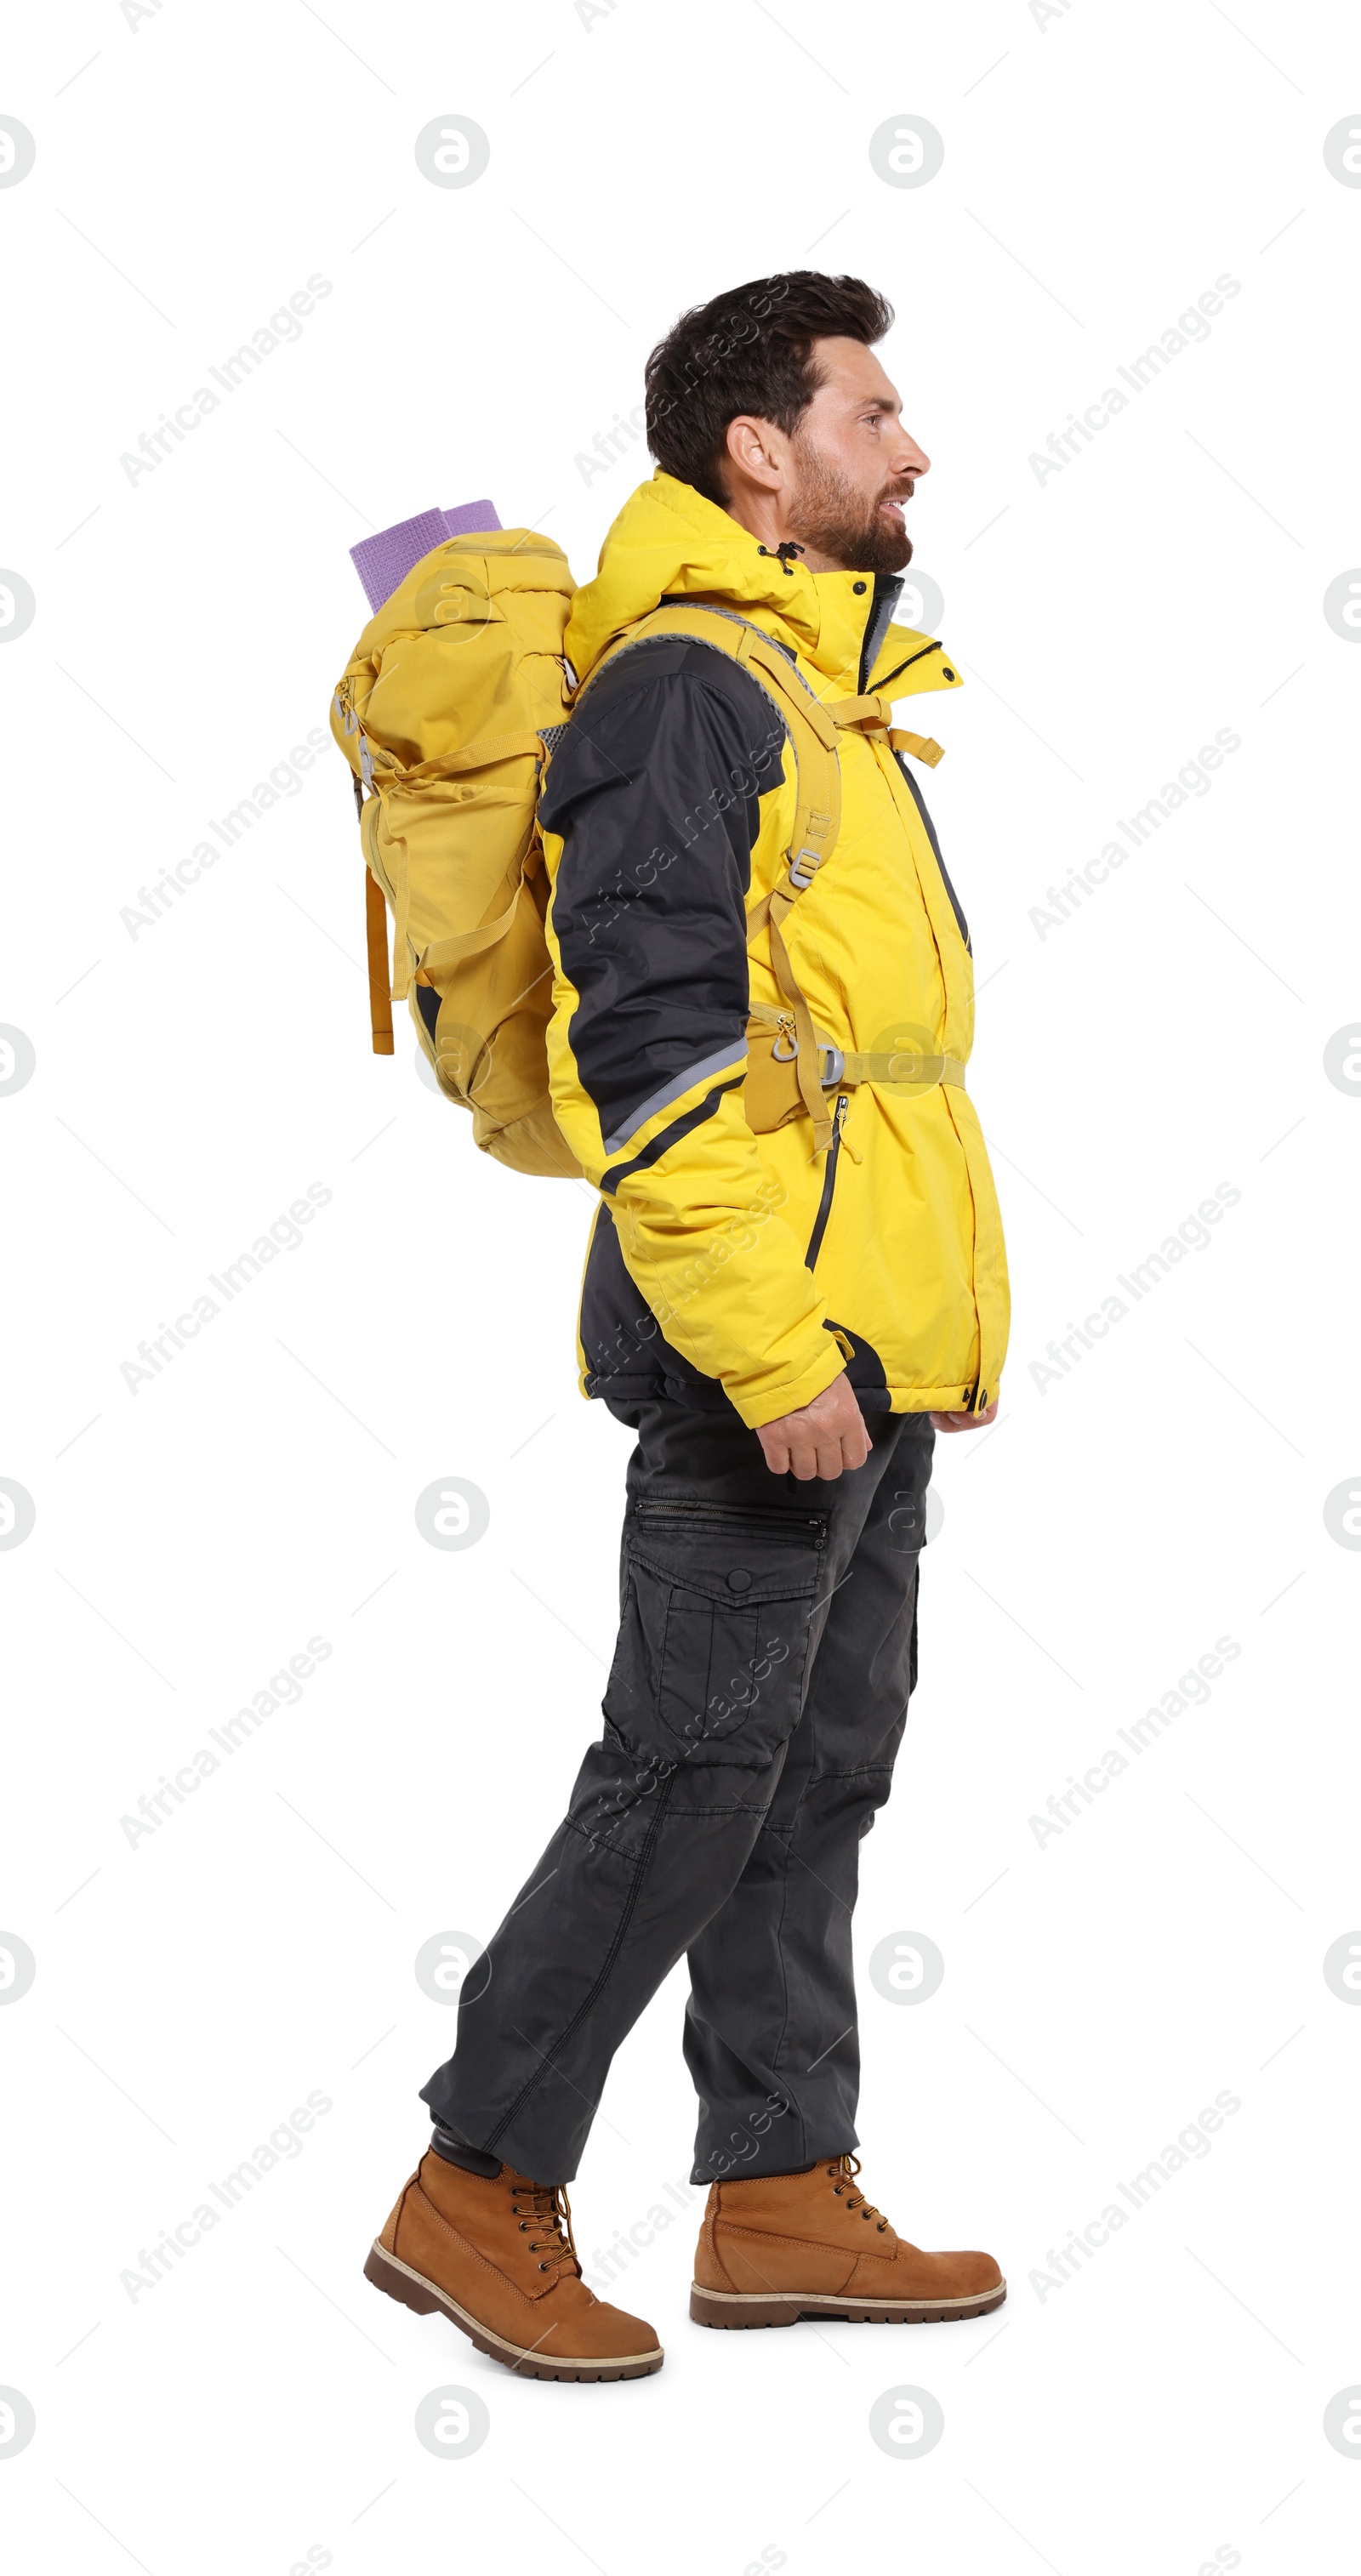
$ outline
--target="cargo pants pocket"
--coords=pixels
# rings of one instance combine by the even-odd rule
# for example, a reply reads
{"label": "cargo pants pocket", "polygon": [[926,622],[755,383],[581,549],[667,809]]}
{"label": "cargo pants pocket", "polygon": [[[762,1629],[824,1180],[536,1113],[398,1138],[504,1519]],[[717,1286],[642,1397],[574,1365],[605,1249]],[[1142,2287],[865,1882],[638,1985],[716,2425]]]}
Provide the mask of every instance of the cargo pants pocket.
{"label": "cargo pants pocket", "polygon": [[620,1634],[603,1704],[608,1731],[621,1746],[653,1763],[765,1767],[797,1726],[805,1692],[813,1611],[822,1585],[827,1543],[827,1515],[651,1498],[631,1504],[624,1529]]}

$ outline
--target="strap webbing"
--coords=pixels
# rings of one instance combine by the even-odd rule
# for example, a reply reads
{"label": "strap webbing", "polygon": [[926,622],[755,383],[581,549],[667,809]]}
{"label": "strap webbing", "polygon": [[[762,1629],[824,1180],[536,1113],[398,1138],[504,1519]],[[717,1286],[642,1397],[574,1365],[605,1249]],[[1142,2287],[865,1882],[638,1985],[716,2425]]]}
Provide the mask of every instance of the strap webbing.
{"label": "strap webbing", "polygon": [[890,702],[876,694],[828,702],[826,711],[837,728],[843,730],[883,731],[887,728],[890,711]]}
{"label": "strap webbing", "polygon": [[419,967],[436,974],[498,944],[509,933],[516,915],[523,878],[521,868],[518,869],[508,905],[492,922],[427,945],[417,962]]}
{"label": "strap webbing", "polygon": [[757,907],[750,920],[757,927],[762,916],[768,924],[771,959],[777,982],[790,1005],[794,1020],[796,1047],[793,1069],[798,1088],[813,1125],[815,1154],[831,1148],[832,1124],[828,1098],[819,1083],[820,1059],[808,1005],[795,977],[780,927],[797,898],[778,888]]}
{"label": "strap webbing", "polygon": [[366,940],[372,1046],[372,1053],[390,1056],[394,1051],[387,949],[387,909],[385,897],[372,872],[365,866],[366,909]]}
{"label": "strap webbing", "polygon": [[887,738],[890,748],[895,752],[906,752],[933,769],[944,755],[943,747],[932,738],[925,738],[904,729],[890,727]]}
{"label": "strap webbing", "polygon": [[541,759],[543,755],[542,736],[537,732],[523,731],[504,735],[479,737],[461,751],[421,765],[405,774],[403,784],[420,783],[427,777],[454,775],[508,758],[530,756]]}
{"label": "strap webbing", "polygon": [[404,789],[426,785],[511,758],[532,756],[541,760],[543,753],[542,736],[537,732],[524,731],[496,736],[479,736],[462,749],[406,768],[390,753],[380,747],[376,753],[364,736],[374,785],[391,783]]}
{"label": "strap webbing", "polygon": [[831,702],[827,710],[838,729],[859,731],[869,739],[883,742],[895,753],[905,751],[933,769],[944,755],[943,747],[934,740],[890,725],[891,701],[884,694]]}
{"label": "strap webbing", "polygon": [[845,1053],[837,1085],[877,1084],[891,1090],[914,1093],[941,1084],[966,1089],[966,1062],[950,1055],[899,1053],[851,1053]]}

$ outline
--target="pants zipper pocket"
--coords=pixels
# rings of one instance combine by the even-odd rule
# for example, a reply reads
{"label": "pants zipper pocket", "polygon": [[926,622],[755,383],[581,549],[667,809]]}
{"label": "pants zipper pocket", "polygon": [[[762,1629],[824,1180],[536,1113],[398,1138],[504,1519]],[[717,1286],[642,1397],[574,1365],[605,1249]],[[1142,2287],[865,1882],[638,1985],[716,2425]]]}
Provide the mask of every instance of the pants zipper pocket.
{"label": "pants zipper pocket", "polygon": [[757,1506],[717,1504],[691,1499],[645,1496],[631,1506],[631,1517],[640,1526],[682,1520],[686,1526],[709,1526],[723,1532],[747,1532],[760,1537],[787,1537],[792,1531],[804,1537],[813,1532],[811,1543],[820,1546],[826,1523],[826,1513],[801,1515],[781,1509],[765,1510]]}

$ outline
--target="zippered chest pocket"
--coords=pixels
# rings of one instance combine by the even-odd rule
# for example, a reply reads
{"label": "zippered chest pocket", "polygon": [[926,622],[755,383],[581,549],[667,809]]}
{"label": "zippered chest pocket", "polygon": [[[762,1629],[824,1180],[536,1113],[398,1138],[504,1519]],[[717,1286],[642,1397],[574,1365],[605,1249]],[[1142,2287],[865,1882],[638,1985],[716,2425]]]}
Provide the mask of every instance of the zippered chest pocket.
{"label": "zippered chest pocket", "polygon": [[827,1535],[827,1515],[771,1512],[687,1501],[644,1500],[632,1506],[625,1523],[621,1631],[603,1703],[607,1723],[632,1752],[669,1762],[765,1767],[798,1724],[803,1702],[812,1618],[822,1579]]}

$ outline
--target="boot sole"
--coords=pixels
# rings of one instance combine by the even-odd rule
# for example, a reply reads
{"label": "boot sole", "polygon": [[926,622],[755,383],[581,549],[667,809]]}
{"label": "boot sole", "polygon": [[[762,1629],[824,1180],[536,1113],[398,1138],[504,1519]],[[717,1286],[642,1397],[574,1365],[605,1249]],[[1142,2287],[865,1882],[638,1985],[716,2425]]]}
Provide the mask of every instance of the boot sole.
{"label": "boot sole", "polygon": [[989,2290],[952,2300],[920,2301],[851,2300],[836,2294],[798,2293],[779,2295],[721,2293],[692,2284],[689,2312],[692,2320],[706,2326],[723,2329],[792,2326],[802,2318],[851,2322],[928,2323],[985,2315],[1006,2301],[1007,2290],[1005,2280]]}
{"label": "boot sole", "polygon": [[363,2267],[367,2281],[418,2315],[441,2313],[466,2334],[479,2351],[524,2376],[546,2380],[602,2382],[637,2378],[655,2373],[661,2366],[665,2355],[660,2346],[643,2353],[605,2358],[567,2357],[551,2361],[535,2348],[523,2348],[497,2335],[468,2312],[434,2281],[418,2273],[375,2240]]}

